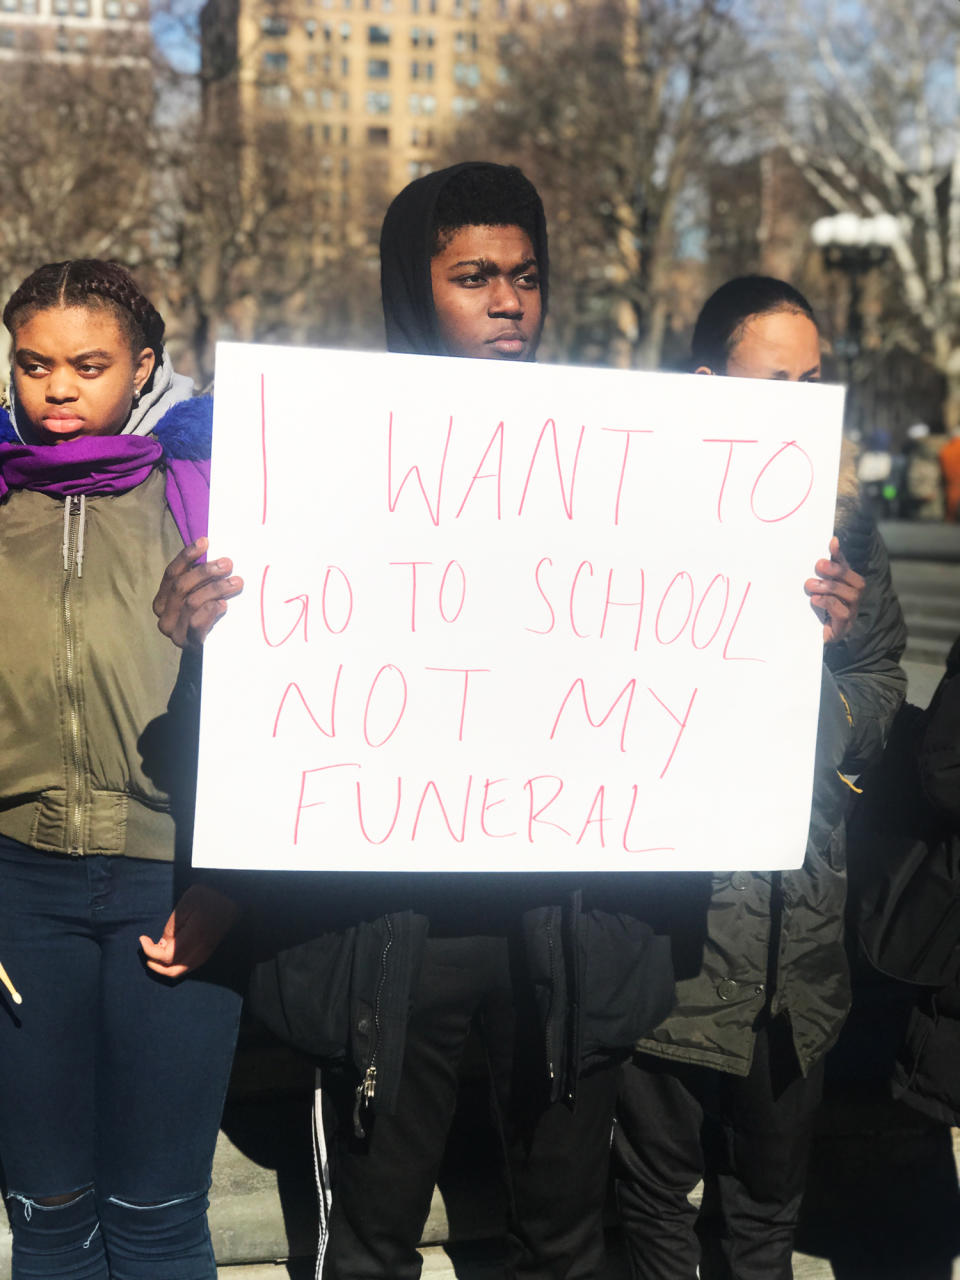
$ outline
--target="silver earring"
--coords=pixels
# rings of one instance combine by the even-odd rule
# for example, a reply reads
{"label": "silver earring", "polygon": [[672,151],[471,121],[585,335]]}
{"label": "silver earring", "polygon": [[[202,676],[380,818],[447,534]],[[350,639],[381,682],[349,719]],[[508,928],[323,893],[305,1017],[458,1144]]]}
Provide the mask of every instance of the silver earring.
{"label": "silver earring", "polygon": [[141,392],[135,389],[133,393],[132,402],[132,407],[137,407],[140,401]]}

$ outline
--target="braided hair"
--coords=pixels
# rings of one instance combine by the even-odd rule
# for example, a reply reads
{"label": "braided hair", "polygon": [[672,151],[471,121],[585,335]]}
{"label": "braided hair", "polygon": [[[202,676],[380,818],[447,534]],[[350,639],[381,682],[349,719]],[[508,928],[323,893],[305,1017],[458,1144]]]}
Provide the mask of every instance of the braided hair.
{"label": "braided hair", "polygon": [[102,307],[114,315],[136,358],[146,346],[154,351],[158,366],[163,358],[164,320],[140,289],[127,269],[115,262],[98,259],[77,259],[43,265],[27,277],[10,298],[3,311],[3,322],[12,335],[20,324],[40,311],[55,308],[78,307]]}

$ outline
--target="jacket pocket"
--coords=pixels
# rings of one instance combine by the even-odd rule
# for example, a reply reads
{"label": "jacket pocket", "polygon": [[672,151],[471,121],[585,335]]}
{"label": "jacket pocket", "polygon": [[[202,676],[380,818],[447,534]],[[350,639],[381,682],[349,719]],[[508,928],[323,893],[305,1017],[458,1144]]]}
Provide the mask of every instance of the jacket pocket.
{"label": "jacket pocket", "polygon": [[314,1057],[343,1057],[350,1039],[350,987],[354,948],[353,928],[342,931],[328,932],[279,952],[254,966],[246,1006],[276,1037]]}
{"label": "jacket pocket", "polygon": [[668,1015],[674,1004],[674,978],[669,937],[655,935],[649,925],[629,915],[593,909],[585,912],[581,920],[579,935],[582,987],[580,999],[582,1022],[582,1061],[586,1063],[606,1051],[629,1048]]}

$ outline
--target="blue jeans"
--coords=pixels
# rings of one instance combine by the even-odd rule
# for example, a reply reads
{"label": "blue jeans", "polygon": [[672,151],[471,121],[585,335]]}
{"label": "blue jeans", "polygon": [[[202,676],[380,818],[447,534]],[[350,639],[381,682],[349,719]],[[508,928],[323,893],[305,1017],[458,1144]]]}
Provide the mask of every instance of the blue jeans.
{"label": "blue jeans", "polygon": [[13,1231],[13,1280],[54,1276],[64,1280],[213,1280],[217,1274],[205,1217],[212,1162],[242,1003],[239,994],[217,975],[215,962],[179,982],[161,978],[147,970],[137,942],[142,932],[158,938],[175,902],[172,864],[121,857],[68,857],[43,853],[0,836],[0,958],[24,999],[19,1007],[0,992],[0,1152]]}

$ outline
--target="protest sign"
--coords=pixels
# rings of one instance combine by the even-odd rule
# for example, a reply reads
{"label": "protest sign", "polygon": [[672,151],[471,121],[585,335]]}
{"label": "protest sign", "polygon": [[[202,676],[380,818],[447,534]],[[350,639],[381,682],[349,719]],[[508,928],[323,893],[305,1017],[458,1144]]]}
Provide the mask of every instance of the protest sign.
{"label": "protest sign", "polygon": [[840,388],[720,378],[225,344],[218,347],[211,510],[211,556],[230,555],[246,586],[206,642],[194,862],[199,866],[345,870],[778,869],[802,862],[809,816],[822,654],[822,629],[802,589],[832,535],[843,396]]}

